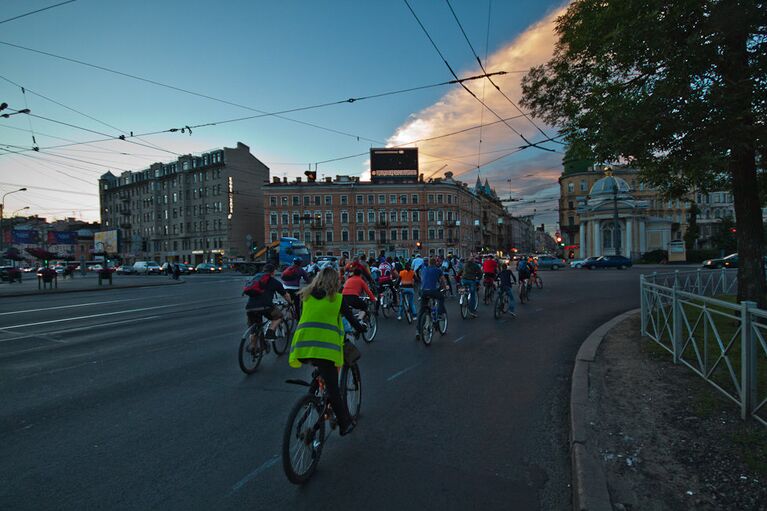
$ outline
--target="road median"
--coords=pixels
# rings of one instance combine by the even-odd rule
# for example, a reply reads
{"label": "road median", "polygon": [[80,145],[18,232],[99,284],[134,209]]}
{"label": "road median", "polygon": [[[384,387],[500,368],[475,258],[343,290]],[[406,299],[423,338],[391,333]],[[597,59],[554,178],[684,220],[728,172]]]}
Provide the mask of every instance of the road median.
{"label": "road median", "polygon": [[97,278],[88,276],[71,279],[59,279],[55,287],[49,286],[44,289],[39,289],[37,279],[27,279],[20,284],[16,283],[12,284],[4,283],[0,286],[0,299],[16,297],[40,296],[64,293],[99,291],[105,291],[119,289],[126,289],[143,287],[177,285],[185,283],[185,280],[175,280],[161,276],[153,277],[132,276],[122,277],[114,277],[111,285],[106,281],[99,285]]}

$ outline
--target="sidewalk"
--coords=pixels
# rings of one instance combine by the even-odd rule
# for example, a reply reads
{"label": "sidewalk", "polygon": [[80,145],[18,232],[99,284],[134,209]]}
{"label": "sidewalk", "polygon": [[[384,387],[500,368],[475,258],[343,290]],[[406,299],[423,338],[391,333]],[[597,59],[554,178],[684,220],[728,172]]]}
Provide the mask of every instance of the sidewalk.
{"label": "sidewalk", "polygon": [[606,485],[612,509],[620,510],[713,509],[754,510],[767,508],[767,434],[767,428],[754,421],[745,422],[740,419],[739,408],[686,367],[674,365],[670,354],[639,334],[639,315],[633,314],[610,329],[604,337],[593,361],[585,365],[588,376],[588,397],[580,403],[571,403],[574,429],[581,441],[576,444],[596,465],[586,472],[585,480],[592,488]]}
{"label": "sidewalk", "polygon": [[183,279],[175,281],[166,276],[160,275],[147,276],[125,275],[113,275],[112,286],[106,280],[99,287],[97,274],[89,274],[82,276],[78,274],[73,278],[62,279],[58,277],[58,288],[38,289],[38,280],[34,274],[25,274],[21,284],[4,282],[0,283],[0,299],[8,297],[29,296],[60,293],[120,289],[149,286],[175,285],[184,283]]}

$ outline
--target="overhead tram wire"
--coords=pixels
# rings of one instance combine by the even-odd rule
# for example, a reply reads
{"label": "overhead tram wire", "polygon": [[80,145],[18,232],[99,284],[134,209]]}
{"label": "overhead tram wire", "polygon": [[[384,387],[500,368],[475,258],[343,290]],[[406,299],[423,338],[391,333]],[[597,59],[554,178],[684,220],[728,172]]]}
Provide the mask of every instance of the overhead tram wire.
{"label": "overhead tram wire", "polygon": [[[480,127],[478,140],[477,161],[477,167],[478,177],[480,177],[480,169],[482,137],[482,131],[483,133],[482,125],[484,121],[484,106],[481,106]],[[485,58],[487,61],[487,55],[489,44],[489,40],[490,22],[491,16],[490,12],[492,0],[488,0],[488,20],[486,30],[486,51]],[[485,89],[486,83],[483,79],[482,86],[482,100],[485,101]]]}
{"label": "overhead tram wire", "polygon": [[[218,98],[179,87],[98,65],[89,63],[84,61],[39,50],[0,40],[0,44],[70,62],[151,84],[179,92],[260,113],[264,116],[273,116],[285,120],[345,136],[376,143],[376,141],[362,136],[304,121],[287,117],[282,114],[290,111],[271,113],[242,104]],[[350,102],[393,94],[398,92],[393,92],[373,95],[368,97],[356,98],[350,98],[340,102]],[[453,81],[410,89],[401,92],[409,92],[414,90],[461,82],[458,77],[454,76],[458,82]],[[482,76],[469,78],[472,79],[485,78]],[[511,71],[515,73],[524,71]],[[505,71],[498,74],[506,74]]]}
{"label": "overhead tram wire", "polygon": [[57,192],[66,193],[85,196],[93,196],[97,197],[100,195],[96,193],[91,193],[85,192],[64,190],[44,187],[29,185],[24,185],[15,183],[1,182],[0,181],[0,185],[4,186],[21,187],[26,187],[30,189],[37,189]]}
{"label": "overhead tram wire", "polygon": [[[72,175],[58,169],[53,169],[58,173],[62,174],[71,179],[72,179],[91,185],[95,184],[91,181],[88,181]],[[10,151],[0,146],[0,150],[4,150],[13,154],[17,154],[31,159],[35,159],[34,157],[25,153],[22,153]]]}
{"label": "overhead tram wire", "polygon": [[[439,48],[411,6],[408,0],[403,0],[421,28],[444,63],[452,75],[457,78],[455,72],[448,62]],[[534,143],[528,140],[524,135],[514,128],[507,122],[503,123],[513,132],[523,139],[527,145],[527,147],[534,147],[538,149],[550,152],[555,152],[554,150],[538,145],[547,141],[543,141]],[[503,119],[500,115],[487,105],[468,88],[465,84],[461,83],[461,85],[475,100],[479,102],[498,119]]]}
{"label": "overhead tram wire", "polygon": [[[556,141],[546,133],[530,118],[528,114],[521,110],[517,104],[506,95],[496,83],[489,76],[488,79],[498,92],[521,114],[546,138],[548,139],[538,143],[541,143],[550,141],[562,144],[562,142]],[[479,65],[481,70],[486,74],[485,68],[481,60],[477,54],[462,25],[458,17],[449,0],[445,0],[467,43]],[[488,28],[490,21],[490,14],[488,14]],[[485,59],[487,62],[487,55]]]}
{"label": "overhead tram wire", "polygon": [[6,23],[12,21],[28,16],[60,6],[74,2],[75,0],[67,0],[62,2],[32,11],[19,15],[0,21],[0,24]]}
{"label": "overhead tram wire", "polygon": [[[0,75],[0,79],[1,79],[30,93],[57,105],[87,118],[112,129],[124,135],[128,135],[128,131],[119,128],[103,121],[83,112],[62,103],[33,90],[23,86],[4,76]],[[141,141],[151,145],[156,149],[165,152],[171,152],[167,150],[149,142],[139,139]]]}

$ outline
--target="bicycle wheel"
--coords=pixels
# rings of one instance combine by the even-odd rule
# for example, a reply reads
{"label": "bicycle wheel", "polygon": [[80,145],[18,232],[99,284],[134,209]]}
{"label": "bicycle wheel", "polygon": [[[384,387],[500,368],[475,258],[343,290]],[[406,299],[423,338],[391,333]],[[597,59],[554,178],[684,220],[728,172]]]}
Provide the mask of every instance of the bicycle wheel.
{"label": "bicycle wheel", "polygon": [[412,325],[413,317],[411,310],[411,304],[410,299],[408,295],[403,295],[402,300],[403,300],[402,305],[405,311],[405,316],[408,323]]}
{"label": "bicycle wheel", "polygon": [[490,304],[489,303],[491,291],[489,287],[485,287],[485,289],[483,299],[483,303],[486,305]]}
{"label": "bicycle wheel", "polygon": [[459,304],[461,317],[465,320],[468,316],[469,306],[469,297],[467,293],[463,292],[459,294]]}
{"label": "bicycle wheel", "polygon": [[447,313],[443,313],[439,315],[438,327],[440,334],[444,335],[447,331],[448,327],[448,318]]}
{"label": "bicycle wheel", "polygon": [[283,434],[282,455],[283,468],[288,479],[295,484],[302,484],[308,481],[318,464],[324,443],[325,437],[325,422],[323,416],[324,406],[318,397],[310,395],[305,395],[296,403],[291,411]]}
{"label": "bicycle wheel", "polygon": [[494,315],[495,319],[500,319],[504,312],[505,306],[505,301],[503,293],[499,293],[497,298],[496,298],[494,310]]}
{"label": "bicycle wheel", "polygon": [[468,297],[469,307],[470,312],[474,313],[475,314],[477,312],[479,303],[479,299],[477,295],[476,291],[471,293]]}
{"label": "bicycle wheel", "polygon": [[434,331],[434,327],[432,322],[431,313],[428,309],[427,311],[422,314],[419,323],[419,330],[420,337],[423,343],[427,346],[431,344],[433,337]]}
{"label": "bicycle wheel", "polygon": [[275,355],[280,356],[285,353],[290,343],[292,331],[288,323],[283,321],[279,326],[276,332],[276,337],[273,341],[273,344]]}
{"label": "bicycle wheel", "polygon": [[384,317],[388,318],[392,311],[391,306],[392,302],[393,302],[390,288],[386,288],[381,294],[380,305],[380,309]]}
{"label": "bicycle wheel", "polygon": [[369,343],[373,341],[376,335],[377,331],[377,316],[373,314],[368,313],[364,321],[368,328],[366,332],[364,332],[363,337],[365,341]]}
{"label": "bicycle wheel", "polygon": [[359,367],[356,363],[350,366],[344,366],[341,372],[341,384],[340,388],[342,396],[352,418],[356,420],[358,418],[361,406],[362,394],[362,387]]}
{"label": "bicycle wheel", "polygon": [[541,277],[539,276],[537,276],[535,282],[535,284],[538,289],[542,289],[543,287],[543,281]]}
{"label": "bicycle wheel", "polygon": [[[239,365],[242,371],[247,374],[253,374],[257,369],[263,356],[263,349],[253,349],[250,339],[250,333],[259,332],[259,325],[254,324],[247,328],[243,334],[239,347],[238,354],[238,359]],[[261,342],[259,338],[259,346]]]}
{"label": "bicycle wheel", "polygon": [[519,295],[520,303],[523,304],[527,302],[528,300],[527,290],[527,286],[525,283],[521,283],[519,287]]}

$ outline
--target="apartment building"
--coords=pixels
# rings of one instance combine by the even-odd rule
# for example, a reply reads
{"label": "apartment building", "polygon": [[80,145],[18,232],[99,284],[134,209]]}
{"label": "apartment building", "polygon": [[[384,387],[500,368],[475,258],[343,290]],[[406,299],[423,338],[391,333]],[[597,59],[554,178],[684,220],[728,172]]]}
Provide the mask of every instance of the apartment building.
{"label": "apartment building", "polygon": [[174,162],[152,164],[148,169],[124,172],[117,176],[108,171],[99,180],[102,230],[118,230],[119,257],[129,263],[137,260],[176,261],[195,263],[241,259],[249,256],[251,245],[263,243],[263,186],[269,179],[269,168],[251,154],[248,146],[239,142],[235,148],[221,148],[198,155],[182,155]]}

